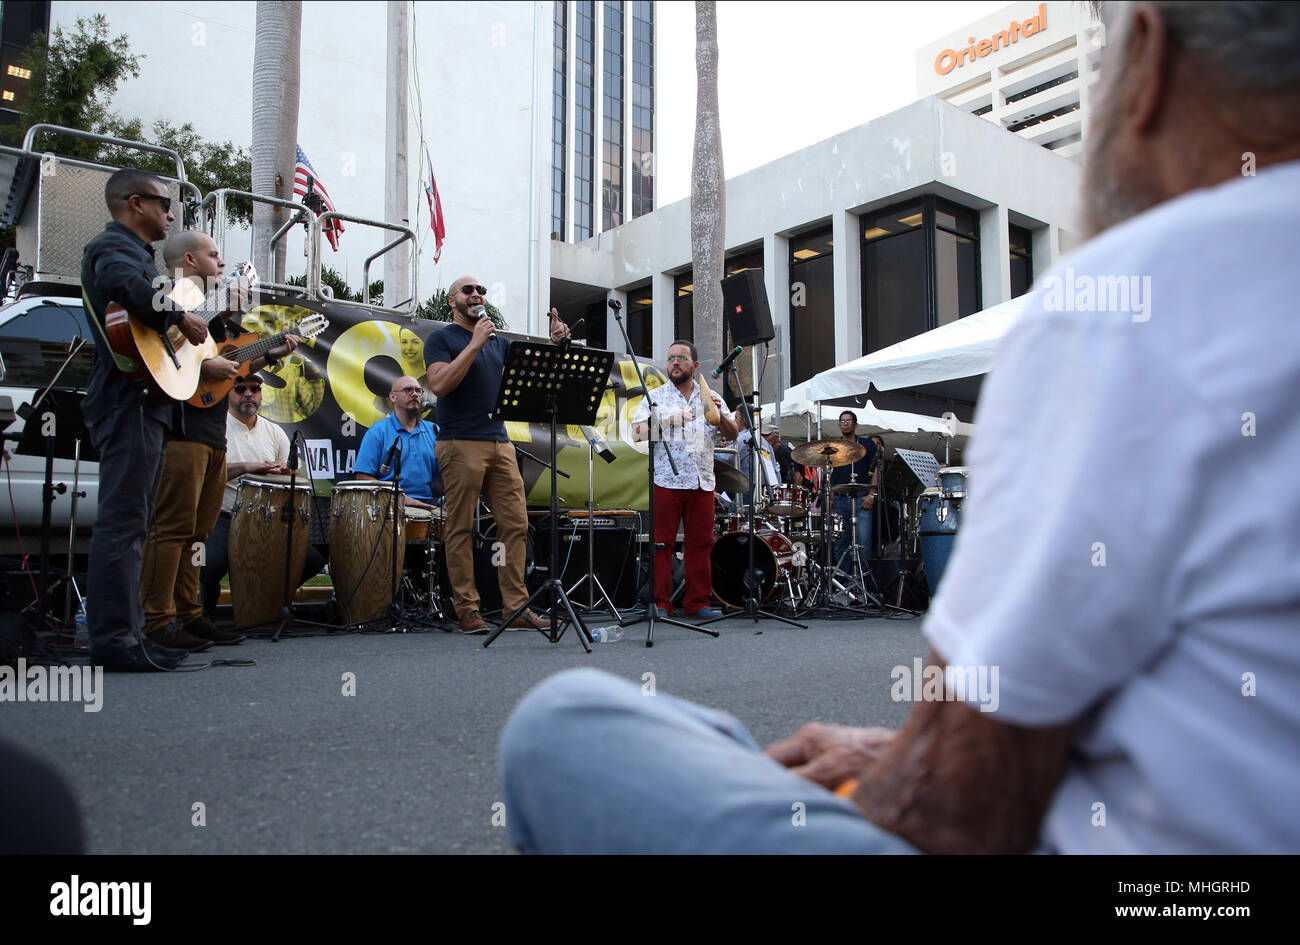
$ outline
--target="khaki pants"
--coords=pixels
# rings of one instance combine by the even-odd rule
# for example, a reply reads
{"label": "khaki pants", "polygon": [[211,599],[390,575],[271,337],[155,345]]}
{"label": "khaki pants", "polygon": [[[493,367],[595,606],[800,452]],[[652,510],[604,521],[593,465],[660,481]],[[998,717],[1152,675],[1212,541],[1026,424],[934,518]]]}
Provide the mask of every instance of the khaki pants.
{"label": "khaki pants", "polygon": [[221,510],[221,501],[226,479],[225,452],[197,442],[173,440],[166,443],[162,472],[155,501],[154,519],[145,543],[140,591],[145,615],[144,629],[147,634],[161,629],[174,619],[185,625],[201,616],[202,608],[199,596],[199,578],[204,542],[213,529]]}
{"label": "khaki pants", "polygon": [[473,518],[479,494],[483,493],[495,520],[499,545],[493,549],[505,616],[523,606],[529,597],[524,581],[527,532],[527,510],[523,485],[516,463],[516,454],[510,443],[478,440],[439,440],[435,447],[446,493],[446,514],[445,554],[457,615],[462,618],[469,610],[481,610],[481,601],[475,582],[472,543]]}

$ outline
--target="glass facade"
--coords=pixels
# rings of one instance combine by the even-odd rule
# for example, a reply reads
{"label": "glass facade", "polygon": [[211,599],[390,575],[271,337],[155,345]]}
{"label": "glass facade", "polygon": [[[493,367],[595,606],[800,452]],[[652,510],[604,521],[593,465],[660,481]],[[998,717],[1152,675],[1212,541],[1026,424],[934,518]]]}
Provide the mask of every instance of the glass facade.
{"label": "glass facade", "polygon": [[595,5],[594,0],[579,0],[576,4],[575,65],[574,97],[575,113],[574,144],[575,153],[573,207],[573,237],[576,242],[589,238],[594,232],[593,192],[595,141],[594,129]]}
{"label": "glass facade", "polygon": [[832,227],[828,226],[790,238],[790,355],[791,384],[797,384],[835,365],[834,323],[833,252]]}
{"label": "glass facade", "polygon": [[631,215],[634,219],[654,209],[653,113],[654,105],[654,6],[652,0],[634,0],[632,7],[632,54]]}
{"label": "glass facade", "polygon": [[693,271],[689,270],[674,277],[674,338],[694,342],[693,321]]}
{"label": "glass facade", "polygon": [[624,99],[623,2],[605,2],[604,7],[603,52],[604,73],[603,77],[602,230],[611,229],[623,222],[623,189],[624,132],[623,111]]}
{"label": "glass facade", "polygon": [[1032,234],[1029,229],[1011,224],[1009,230],[1010,274],[1010,292],[1012,298],[1025,294],[1031,286],[1033,281]]}
{"label": "glass facade", "polygon": [[626,326],[634,354],[642,357],[653,358],[653,341],[652,322],[653,300],[651,283],[647,282],[639,286],[626,290],[628,298]]}
{"label": "glass facade", "polygon": [[979,268],[978,213],[929,195],[861,217],[863,353],[875,351],[978,311],[981,293]]}
{"label": "glass facade", "polygon": [[564,240],[566,236],[566,205],[567,153],[566,126],[567,118],[567,0],[554,0],[553,42],[552,185],[552,239]]}

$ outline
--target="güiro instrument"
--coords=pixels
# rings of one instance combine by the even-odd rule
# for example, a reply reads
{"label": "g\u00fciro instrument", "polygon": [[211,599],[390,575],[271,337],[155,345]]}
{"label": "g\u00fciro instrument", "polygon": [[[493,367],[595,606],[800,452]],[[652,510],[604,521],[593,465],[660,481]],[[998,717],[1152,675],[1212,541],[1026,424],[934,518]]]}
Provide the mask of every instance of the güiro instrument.
{"label": "g\u00fciro instrument", "polygon": [[714,403],[711,392],[702,373],[696,373],[700,388],[701,398],[704,409],[706,422],[713,426],[718,426],[721,420],[721,416],[716,404]]}

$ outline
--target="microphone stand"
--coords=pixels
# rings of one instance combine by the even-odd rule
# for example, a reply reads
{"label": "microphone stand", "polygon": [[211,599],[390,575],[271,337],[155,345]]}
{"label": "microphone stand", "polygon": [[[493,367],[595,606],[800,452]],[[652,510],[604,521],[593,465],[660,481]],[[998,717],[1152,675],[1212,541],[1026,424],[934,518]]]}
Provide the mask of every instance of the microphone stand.
{"label": "microphone stand", "polygon": [[[807,629],[806,625],[761,608],[760,591],[761,585],[755,566],[755,546],[758,540],[755,529],[756,489],[751,489],[747,510],[747,539],[748,565],[744,581],[747,591],[743,608],[705,621],[700,626],[738,617],[750,617],[756,624],[760,616],[771,618],[801,629]],[[749,432],[750,469],[755,483],[763,477],[760,465],[762,458],[758,448],[758,438],[754,415],[750,408],[749,397],[741,397],[740,404],[746,420],[746,428]],[[733,361],[729,366],[735,389],[740,392],[741,386],[738,371]],[[780,574],[772,574],[774,588]]]}
{"label": "microphone stand", "polygon": [[[626,626],[633,625],[643,619],[647,621],[646,647],[653,647],[655,622],[661,622],[717,637],[720,633],[700,625],[694,625],[657,615],[657,604],[655,600],[656,580],[656,561],[659,544],[655,539],[655,511],[654,448],[657,440],[656,407],[650,398],[643,371],[633,352],[628,333],[620,312],[621,304],[612,299],[608,304],[614,312],[614,317],[624,338],[627,352],[631,358],[648,406],[648,438],[647,461],[649,490],[648,495],[648,509],[651,550],[648,580],[648,591],[645,617],[633,617],[622,625]],[[671,452],[665,444],[664,451],[674,474],[678,472]]]}
{"label": "microphone stand", "polygon": [[282,518],[288,525],[286,539],[282,606],[279,623],[271,639],[272,643],[278,643],[286,629],[291,629],[298,623],[308,626],[330,628],[330,624],[317,621],[299,620],[295,613],[293,600],[294,586],[292,582],[292,556],[294,525],[296,514],[296,483],[301,431],[295,429],[292,435],[289,460],[290,474],[288,494],[282,508]]}
{"label": "microphone stand", "polygon": [[587,506],[588,558],[588,572],[571,587],[567,592],[571,597],[583,583],[588,583],[589,601],[587,605],[577,605],[589,614],[595,611],[596,593],[598,589],[602,602],[607,605],[609,612],[618,623],[623,626],[622,619],[615,605],[596,573],[594,566],[594,509],[594,464],[595,444],[585,427],[578,427],[589,443],[588,460],[589,493]]}

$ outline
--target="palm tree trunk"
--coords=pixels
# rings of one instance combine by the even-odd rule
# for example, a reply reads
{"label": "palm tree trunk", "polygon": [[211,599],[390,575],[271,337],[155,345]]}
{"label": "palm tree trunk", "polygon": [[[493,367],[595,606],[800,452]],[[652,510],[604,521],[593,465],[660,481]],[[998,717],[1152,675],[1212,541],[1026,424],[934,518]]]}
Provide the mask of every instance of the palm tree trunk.
{"label": "palm tree trunk", "polygon": [[696,123],[693,153],[691,195],[691,242],[694,290],[693,295],[694,339],[702,363],[710,359],[716,364],[722,353],[722,299],[721,288],[725,251],[725,223],[724,178],[717,91],[718,52],[715,5],[713,0],[696,0],[696,51],[697,85]]}
{"label": "palm tree trunk", "polygon": [[[254,193],[292,199],[299,109],[301,2],[257,2],[253,87],[252,142],[252,189]],[[286,219],[285,212],[261,203],[254,205],[253,220],[254,231],[253,262],[260,269],[268,264],[270,237]],[[287,237],[278,242],[272,272],[264,273],[262,278],[284,283]]]}

